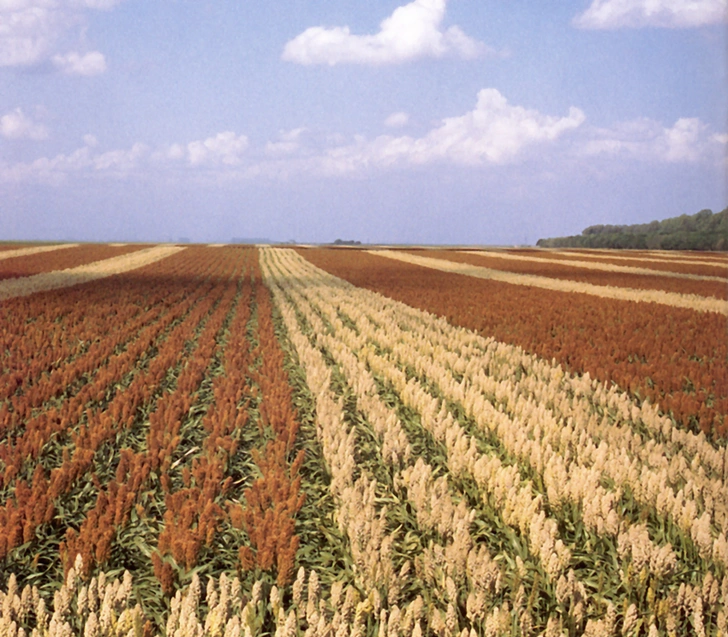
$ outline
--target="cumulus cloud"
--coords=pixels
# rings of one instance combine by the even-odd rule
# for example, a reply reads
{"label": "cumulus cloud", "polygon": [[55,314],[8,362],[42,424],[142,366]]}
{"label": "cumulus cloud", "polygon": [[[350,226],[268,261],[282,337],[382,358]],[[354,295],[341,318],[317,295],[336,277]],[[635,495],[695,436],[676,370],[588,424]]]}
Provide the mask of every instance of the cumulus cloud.
{"label": "cumulus cloud", "polygon": [[237,135],[231,131],[219,133],[214,137],[210,137],[202,141],[192,141],[187,146],[186,156],[191,165],[220,164],[230,166],[240,164],[242,155],[248,146],[248,138],[244,135]]}
{"label": "cumulus cloud", "polygon": [[63,70],[87,75],[99,72],[101,54],[95,52],[82,56],[77,53],[65,53],[59,50],[60,42],[66,39],[67,34],[82,25],[85,12],[92,10],[109,10],[123,0],[0,0],[0,66],[9,67],[24,67],[31,66],[51,60]]}
{"label": "cumulus cloud", "polygon": [[88,176],[95,175],[116,178],[125,178],[140,170],[148,161],[150,157],[149,147],[141,143],[135,143],[131,148],[95,153],[91,144],[87,144],[69,153],[64,153],[51,157],[42,157],[30,162],[11,165],[0,165],[0,180],[9,181],[27,181],[51,184],[63,184],[70,176]]}
{"label": "cumulus cloud", "polygon": [[441,25],[446,11],[446,0],[415,0],[409,4],[399,7],[391,15],[381,22],[379,32],[373,35],[356,35],[351,33],[348,26],[330,28],[319,26],[309,28],[286,44],[282,54],[283,60],[306,65],[321,64],[335,65],[342,63],[380,65],[401,63],[425,57],[441,57],[449,54],[465,58],[474,58],[488,51],[486,46],[466,35],[459,27],[455,26],[442,30]]}
{"label": "cumulus cloud", "polygon": [[41,5],[33,6],[24,2],[12,2],[0,4],[0,65],[6,67],[31,65],[39,62],[47,55],[58,34],[63,28],[61,15]]}
{"label": "cumulus cloud", "polygon": [[574,25],[580,28],[593,29],[609,29],[651,27],[684,28],[697,27],[724,22],[728,16],[728,0],[593,0],[588,9],[573,20]]}
{"label": "cumulus cloud", "polygon": [[35,122],[29,117],[23,113],[22,109],[18,108],[0,117],[0,134],[4,137],[11,139],[17,139],[26,138],[34,140],[40,140],[48,138],[48,132],[44,125]]}
{"label": "cumulus cloud", "polygon": [[126,178],[137,178],[173,170],[177,172],[180,165],[192,175],[198,172],[219,174],[238,169],[242,164],[243,154],[248,145],[247,137],[227,131],[205,139],[184,144],[174,144],[165,148],[153,149],[143,142],[136,142],[131,147],[104,151],[98,148],[99,143],[95,136],[88,134],[83,136],[84,146],[70,153],[64,153],[51,157],[42,157],[33,161],[11,165],[0,163],[0,180],[11,181],[36,181],[46,183],[61,183],[71,176]]}
{"label": "cumulus cloud", "polygon": [[[303,127],[280,132],[275,140],[250,150],[248,138],[230,131],[222,132],[204,139],[152,149],[141,142],[117,150],[101,150],[97,139],[91,134],[84,135],[84,146],[72,152],[12,165],[0,161],[0,180],[59,183],[70,177],[144,178],[149,175],[167,175],[216,183],[233,180],[284,179],[292,175],[336,176],[435,165],[483,167],[539,161],[545,166],[559,155],[585,164],[600,158],[620,164],[629,159],[656,164],[725,161],[728,133],[714,130],[697,118],[681,118],[669,127],[648,118],[627,122],[609,128],[588,127],[583,111],[572,106],[564,115],[552,115],[511,103],[497,90],[489,87],[480,91],[474,108],[464,114],[444,119],[421,136],[384,134],[373,138],[317,135]],[[18,109],[0,119],[0,131],[5,136],[28,137],[45,133]]]}
{"label": "cumulus cloud", "polygon": [[103,173],[124,176],[137,169],[149,156],[150,151],[149,147],[145,144],[137,142],[130,148],[110,151],[93,156],[91,160],[91,166],[95,171]]}
{"label": "cumulus cloud", "polygon": [[402,127],[407,125],[409,121],[409,115],[404,112],[395,112],[388,116],[384,122],[385,126],[391,128],[395,128]]}
{"label": "cumulus cloud", "polygon": [[277,141],[267,143],[265,150],[267,155],[289,155],[295,152],[301,148],[301,136],[308,131],[304,126],[287,131],[280,131]]}
{"label": "cumulus cloud", "polygon": [[107,69],[106,62],[104,55],[97,51],[82,54],[71,52],[64,55],[55,55],[52,59],[54,65],[65,74],[72,75],[90,76],[97,75],[104,73]]}
{"label": "cumulus cloud", "polygon": [[590,137],[579,146],[578,153],[589,156],[600,155],[625,157],[646,161],[654,161],[674,163],[702,161],[722,152],[728,136],[720,134],[710,133],[709,127],[698,118],[680,118],[670,128],[650,119],[642,119],[620,124],[611,129],[597,129],[591,132]]}
{"label": "cumulus cloud", "polygon": [[417,165],[439,162],[473,166],[514,162],[528,147],[553,141],[565,133],[579,127],[586,120],[582,110],[572,107],[566,117],[544,115],[535,110],[509,104],[505,97],[496,89],[490,88],[479,91],[475,109],[463,115],[444,119],[441,124],[421,138],[382,136],[370,141],[359,136],[353,144],[329,150],[323,164],[328,172],[347,172],[369,166],[385,166],[400,163]]}

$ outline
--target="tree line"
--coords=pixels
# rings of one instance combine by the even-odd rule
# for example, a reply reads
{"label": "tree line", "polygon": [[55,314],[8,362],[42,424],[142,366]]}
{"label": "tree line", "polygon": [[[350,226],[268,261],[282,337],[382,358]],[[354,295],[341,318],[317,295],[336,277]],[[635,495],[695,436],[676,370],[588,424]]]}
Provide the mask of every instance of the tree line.
{"label": "tree line", "polygon": [[655,220],[649,223],[628,225],[596,225],[585,228],[581,235],[537,240],[537,246],[549,248],[589,248],[699,250],[728,251],[728,207],[717,214],[706,208],[693,215],[685,214],[660,221]]}

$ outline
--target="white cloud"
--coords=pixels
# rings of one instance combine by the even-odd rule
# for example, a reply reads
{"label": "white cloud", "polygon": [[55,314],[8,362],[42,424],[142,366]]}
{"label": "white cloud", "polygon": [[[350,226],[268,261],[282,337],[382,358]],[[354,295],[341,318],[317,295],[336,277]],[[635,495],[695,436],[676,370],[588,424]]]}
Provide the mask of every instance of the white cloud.
{"label": "white cloud", "polygon": [[709,159],[722,151],[720,147],[726,144],[721,139],[728,139],[728,135],[710,134],[709,127],[697,118],[680,118],[669,129],[652,119],[642,119],[620,124],[611,129],[596,129],[589,133],[590,138],[578,145],[577,154],[589,156],[601,155],[632,158],[644,161],[651,161],[675,163],[688,162],[696,162]]}
{"label": "white cloud", "polygon": [[40,4],[33,6],[28,2],[10,2],[0,5],[0,66],[10,67],[31,65],[39,62],[46,57],[59,32],[64,28],[62,17],[59,13]]}
{"label": "white cloud", "polygon": [[108,10],[123,2],[123,0],[71,0],[70,5],[75,6],[84,7],[89,9]]}
{"label": "white cloud", "polygon": [[81,55],[75,52],[71,52],[64,55],[55,55],[52,59],[54,65],[65,74],[87,76],[98,75],[103,73],[107,70],[106,61],[104,55],[98,51],[94,51]]}
{"label": "white cloud", "polygon": [[265,152],[270,155],[289,155],[297,151],[301,146],[301,136],[308,130],[304,127],[300,127],[289,131],[282,131],[279,133],[278,140],[274,142],[267,142]]}
{"label": "white cloud", "polygon": [[0,117],[0,134],[4,137],[12,139],[26,138],[36,140],[46,139],[48,136],[48,130],[41,124],[35,123],[30,117],[26,116],[20,108],[15,109],[15,110]]}
{"label": "white cloud", "polygon": [[221,164],[230,166],[240,164],[241,156],[248,146],[248,138],[244,135],[237,135],[231,131],[219,133],[214,137],[210,137],[202,141],[192,141],[187,146],[186,157],[191,165]]}
{"label": "white cloud", "polygon": [[111,151],[97,155],[92,158],[91,165],[95,171],[110,174],[124,176],[137,169],[140,165],[149,155],[149,148],[147,145],[137,142],[129,149],[124,149]]}
{"label": "white cloud", "polygon": [[392,128],[402,127],[407,125],[409,121],[409,115],[404,112],[395,112],[388,116],[384,122],[385,126]]}
{"label": "white cloud", "polygon": [[697,118],[681,118],[670,128],[664,130],[662,135],[658,140],[658,147],[667,162],[697,161],[703,153],[701,148],[707,127]]}
{"label": "white cloud", "polygon": [[184,160],[187,156],[187,152],[186,147],[181,144],[178,143],[171,145],[166,152],[159,156],[162,157],[173,160]]}
{"label": "white cloud", "polygon": [[[70,153],[12,165],[0,161],[0,180],[60,183],[68,177],[141,179],[151,175],[200,180],[211,184],[245,180],[284,179],[292,175],[317,176],[355,175],[373,171],[432,165],[484,167],[529,162],[549,166],[559,156],[574,159],[585,166],[599,158],[621,165],[626,158],[653,164],[711,162],[725,157],[728,133],[713,131],[697,118],[683,118],[666,127],[653,120],[641,119],[604,129],[586,126],[584,112],[572,106],[564,116],[542,114],[537,110],[510,104],[498,90],[490,88],[479,91],[475,108],[463,114],[444,119],[421,137],[388,134],[370,138],[360,135],[348,140],[340,136],[320,134],[301,128],[280,132],[274,141],[251,150],[247,136],[228,131],[187,143],[178,143],[153,150],[141,142],[128,148],[102,151],[94,135],[84,135],[84,146]],[[2,135],[28,136],[36,124],[17,110],[0,119]]]}
{"label": "white cloud", "polygon": [[103,175],[109,177],[123,178],[140,169],[149,157],[149,149],[145,144],[135,143],[131,148],[114,150],[102,153],[94,154],[91,145],[86,145],[68,154],[59,154],[52,158],[42,157],[30,163],[16,164],[10,171],[6,171],[4,176],[21,180],[32,180],[48,183],[61,183],[71,175],[92,174]]}
{"label": "white cloud", "polygon": [[0,181],[37,181],[45,183],[61,183],[66,179],[73,176],[85,177],[142,178],[150,174],[179,173],[180,166],[189,174],[206,174],[222,176],[229,174],[239,174],[248,144],[248,137],[227,131],[205,139],[184,144],[174,144],[165,148],[152,149],[146,143],[136,142],[129,148],[102,151],[98,148],[99,143],[95,136],[88,134],[83,136],[84,146],[68,154],[64,153],[51,157],[42,157],[30,162],[23,162],[11,165],[0,161]]}
{"label": "white cloud", "polygon": [[440,57],[450,54],[465,58],[474,58],[489,50],[485,45],[469,37],[456,25],[442,31],[441,25],[446,9],[446,0],[416,0],[398,8],[380,24],[380,31],[373,35],[353,35],[348,26],[330,28],[319,26],[309,28],[286,44],[282,54],[284,60],[306,65],[319,64],[335,65],[341,63],[367,64],[376,65],[401,63],[424,57]]}
{"label": "white cloud", "polygon": [[724,22],[728,16],[728,0],[593,0],[588,9],[582,14],[576,17],[573,22],[575,26],[588,29],[607,29],[653,27],[682,28],[696,27]]}
{"label": "white cloud", "polygon": [[358,137],[353,144],[329,150],[323,164],[328,172],[346,172],[371,166],[384,166],[400,163],[417,165],[438,162],[475,166],[491,164],[504,164],[514,161],[528,148],[537,144],[553,141],[568,131],[578,128],[586,118],[580,109],[572,107],[566,117],[549,116],[520,106],[512,106],[497,89],[490,88],[479,91],[475,109],[463,115],[446,119],[422,138],[381,136],[371,141]]}
{"label": "white cloud", "polygon": [[96,52],[81,56],[77,53],[65,53],[59,51],[60,42],[67,39],[67,34],[78,27],[82,27],[85,13],[90,10],[109,10],[123,0],[0,0],[0,66],[9,67],[22,67],[36,65],[57,57],[59,61],[55,63],[63,70],[68,70],[68,65],[63,61],[78,55],[75,66],[71,58],[71,71],[85,75],[98,73],[103,56]]}

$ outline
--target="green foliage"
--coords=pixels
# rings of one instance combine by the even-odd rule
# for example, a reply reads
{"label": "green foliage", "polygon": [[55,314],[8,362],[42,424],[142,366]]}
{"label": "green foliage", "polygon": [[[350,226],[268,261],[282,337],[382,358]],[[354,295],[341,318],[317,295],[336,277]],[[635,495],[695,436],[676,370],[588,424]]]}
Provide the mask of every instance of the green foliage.
{"label": "green foliage", "polygon": [[624,225],[596,225],[585,228],[581,235],[547,239],[540,239],[537,243],[538,247],[555,248],[597,248],[630,249],[701,250],[728,251],[728,208],[718,213],[705,209],[693,215],[684,214],[680,216],[644,224]]}

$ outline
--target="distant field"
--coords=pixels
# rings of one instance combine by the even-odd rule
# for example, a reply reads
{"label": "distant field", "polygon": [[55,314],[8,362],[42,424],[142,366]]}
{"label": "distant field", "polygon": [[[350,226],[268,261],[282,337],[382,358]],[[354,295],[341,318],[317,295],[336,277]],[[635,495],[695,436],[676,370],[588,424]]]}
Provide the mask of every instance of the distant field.
{"label": "distant field", "polygon": [[0,635],[337,636],[728,635],[728,257],[691,252],[399,249],[395,250],[110,244],[54,246],[0,246]]}

